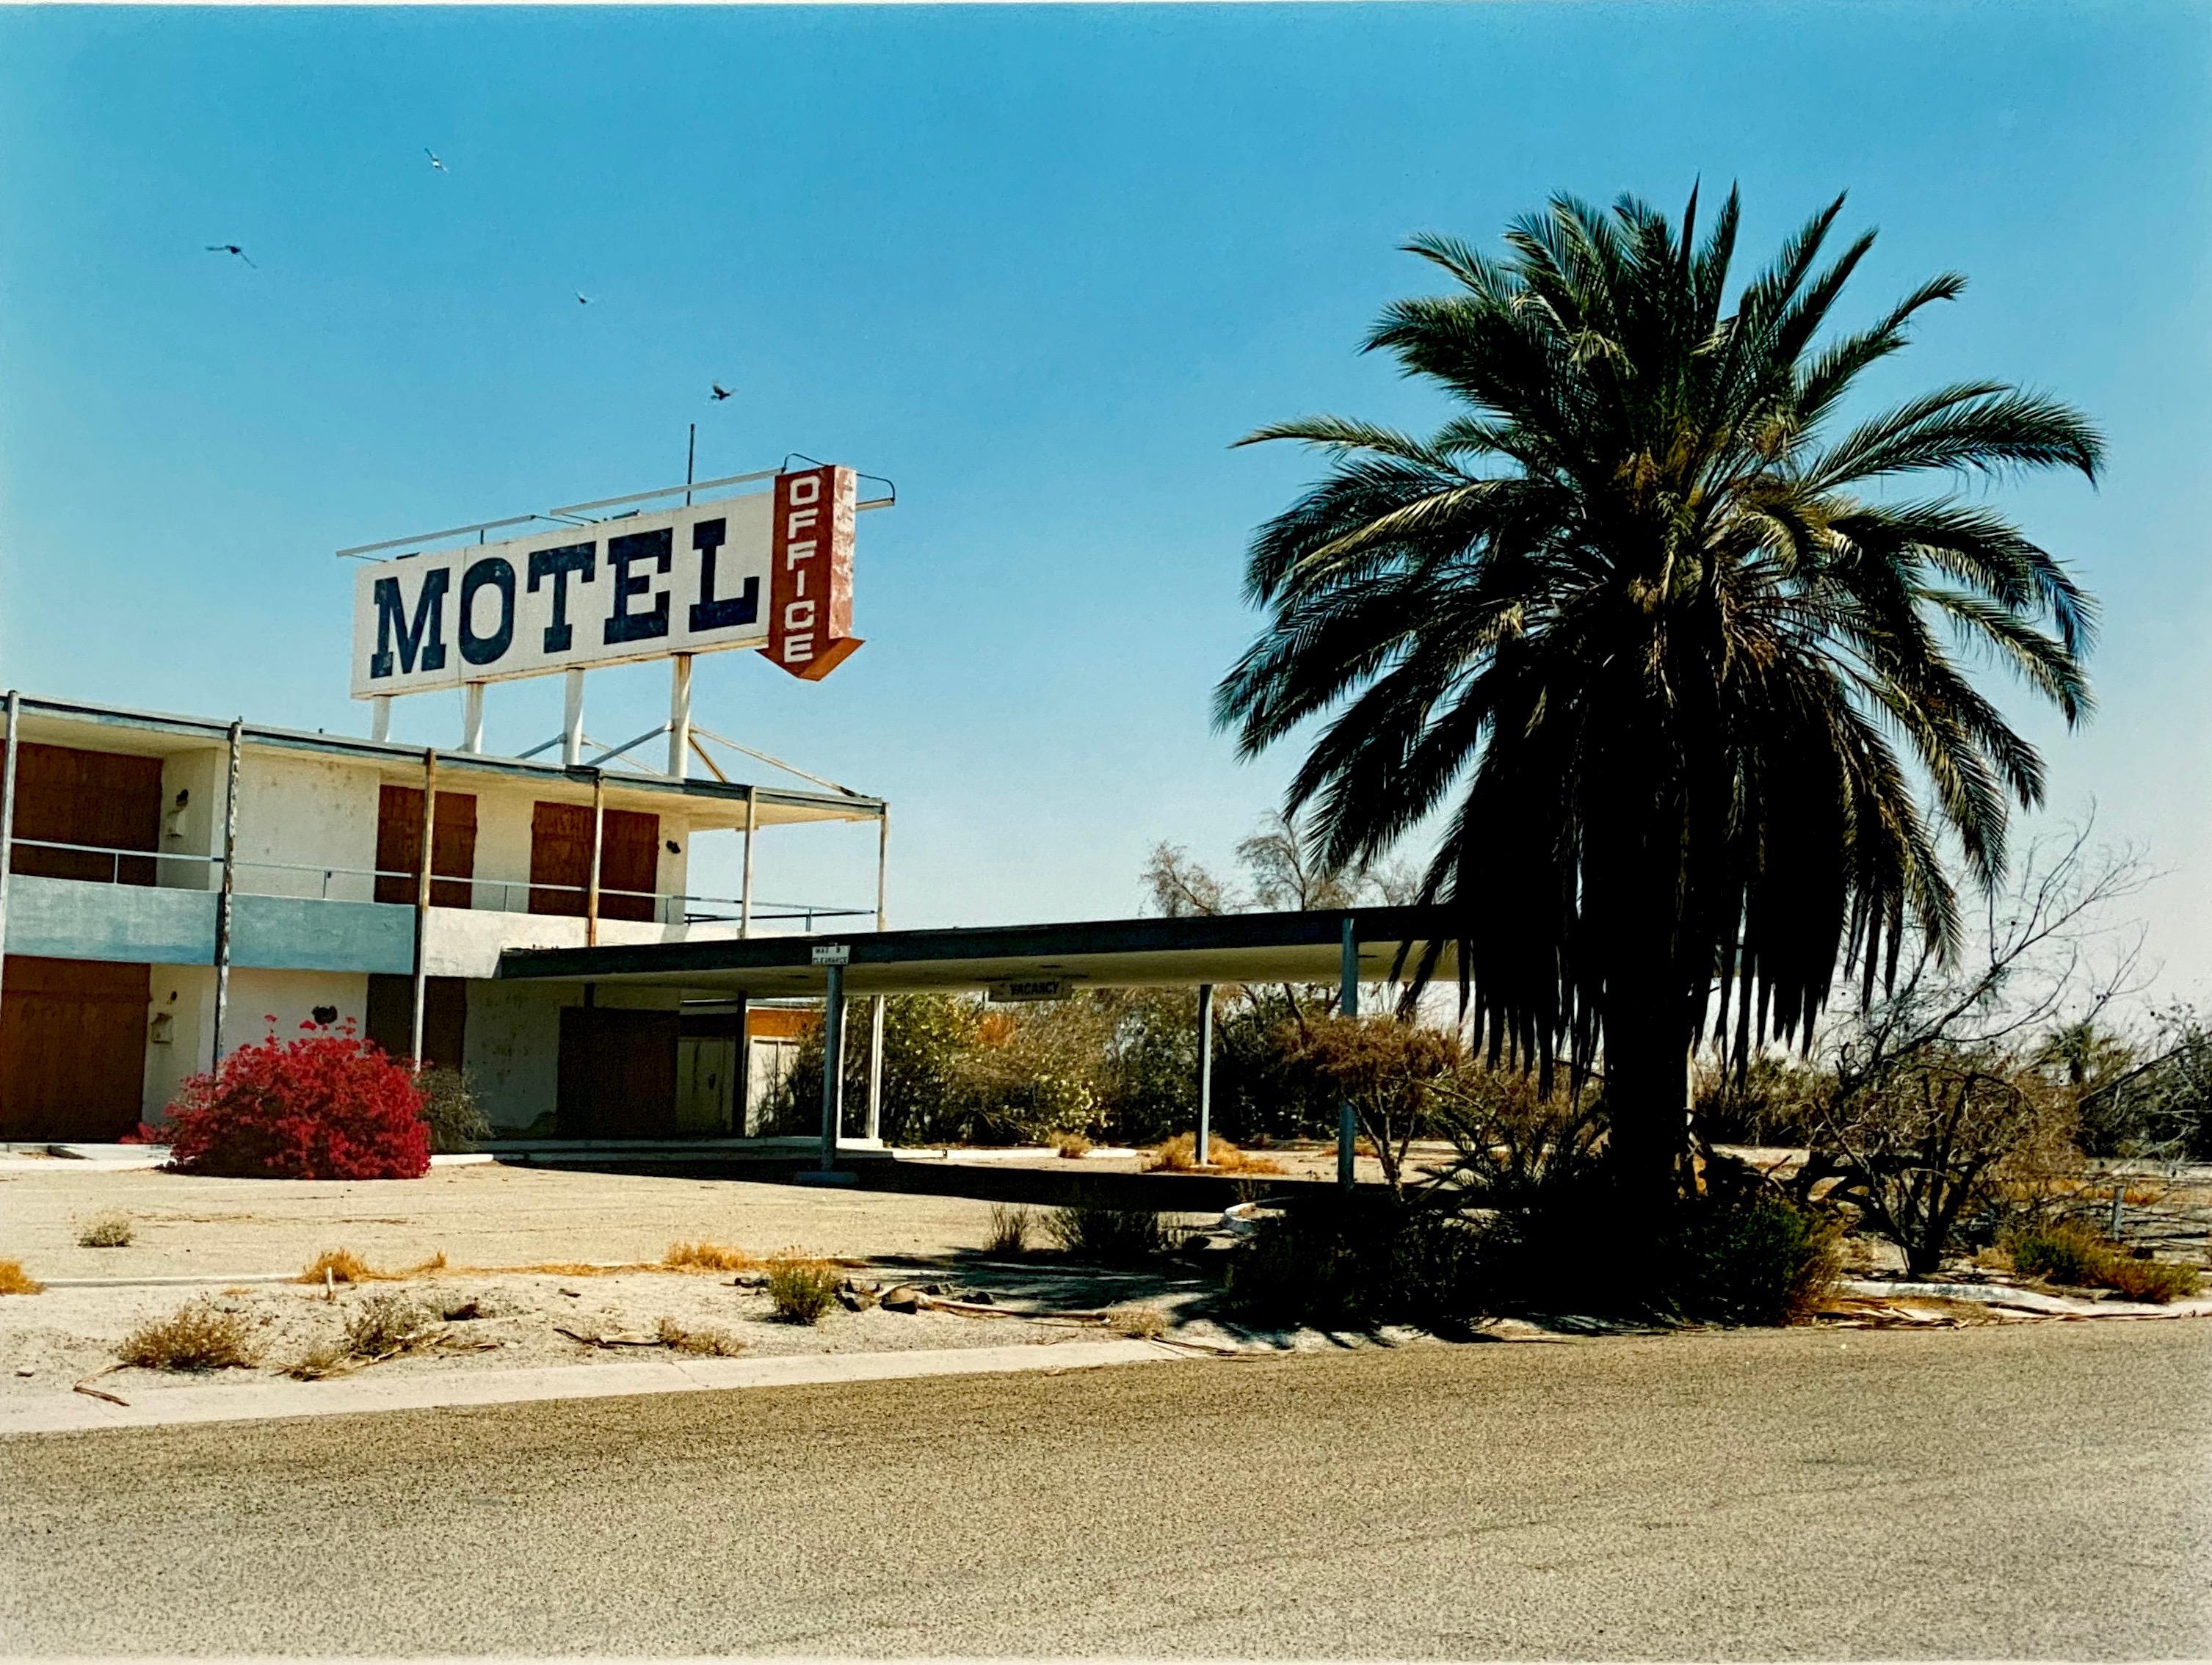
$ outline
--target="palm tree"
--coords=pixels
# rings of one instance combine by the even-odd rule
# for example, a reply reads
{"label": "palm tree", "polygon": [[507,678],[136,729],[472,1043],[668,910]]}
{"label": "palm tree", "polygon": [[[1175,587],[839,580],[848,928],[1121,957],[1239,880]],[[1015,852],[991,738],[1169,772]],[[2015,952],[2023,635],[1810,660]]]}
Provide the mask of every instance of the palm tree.
{"label": "palm tree", "polygon": [[1873,233],[1821,261],[1842,198],[1810,219],[1728,306],[1740,204],[1733,191],[1700,243],[1694,189],[1680,228],[1632,197],[1604,212],[1566,197],[1510,227],[1502,261],[1439,235],[1407,246],[1455,280],[1451,293],[1391,304],[1364,343],[1443,389],[1461,408],[1430,438],[1326,416],[1267,427],[1243,441],[1300,440],[1332,457],[1330,474],[1255,535],[1245,587],[1267,623],[1216,692],[1216,717],[1249,757],[1319,719],[1285,808],[1310,812],[1324,862],[1369,860],[1452,800],[1421,896],[1455,913],[1462,996],[1490,1053],[1603,1074],[1623,1203],[1644,1218],[1674,1196],[1687,1152],[1687,1060],[1708,1033],[1740,1062],[1771,1038],[1806,1042],[1839,973],[1869,994],[1913,932],[1948,954],[1962,927],[1942,846],[1948,835],[1972,885],[1989,887],[2003,872],[2008,806],[2040,801],[2040,758],[1961,671],[1954,646],[1998,661],[2075,725],[2091,709],[2083,668],[2095,609],[2063,567],[1996,510],[1956,494],[1963,477],[2069,466],[2095,480],[2103,447],[2087,419],[2065,404],[1994,381],[1950,385],[1841,428],[1853,383],[1905,345],[1915,314],[1964,289],[1956,274],[1924,283],[1866,329],[1822,333]]}

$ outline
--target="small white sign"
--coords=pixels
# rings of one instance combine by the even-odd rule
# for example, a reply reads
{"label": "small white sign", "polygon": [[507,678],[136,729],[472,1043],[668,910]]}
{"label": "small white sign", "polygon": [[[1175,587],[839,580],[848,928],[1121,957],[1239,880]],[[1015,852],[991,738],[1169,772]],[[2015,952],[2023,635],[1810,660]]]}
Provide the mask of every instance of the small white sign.
{"label": "small white sign", "polygon": [[845,966],[850,963],[850,945],[817,945],[811,948],[811,963],[817,966]]}
{"label": "small white sign", "polygon": [[988,985],[988,998],[991,1002],[1009,1003],[1056,1000],[1066,998],[1073,992],[1071,981],[1066,979],[1017,979],[995,981]]}

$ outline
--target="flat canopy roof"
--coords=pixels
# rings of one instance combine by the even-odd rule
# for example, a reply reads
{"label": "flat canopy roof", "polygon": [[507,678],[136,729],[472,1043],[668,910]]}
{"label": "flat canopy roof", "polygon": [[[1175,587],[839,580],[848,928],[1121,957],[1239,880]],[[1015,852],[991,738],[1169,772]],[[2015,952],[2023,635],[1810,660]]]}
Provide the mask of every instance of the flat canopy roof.
{"label": "flat canopy roof", "polygon": [[1437,975],[1455,977],[1456,963],[1443,910],[1406,906],[1358,909],[1274,912],[1188,918],[1143,918],[1004,927],[733,939],[570,949],[507,950],[500,957],[498,978],[644,985],[704,993],[788,997],[824,994],[828,970],[815,962],[817,949],[844,947],[848,956],[843,987],[848,997],[899,993],[975,991],[999,982],[1065,981],[1078,987],[1156,987],[1286,982],[1335,984],[1340,977],[1345,921],[1352,921],[1363,981],[1386,980],[1404,944],[1446,939]]}

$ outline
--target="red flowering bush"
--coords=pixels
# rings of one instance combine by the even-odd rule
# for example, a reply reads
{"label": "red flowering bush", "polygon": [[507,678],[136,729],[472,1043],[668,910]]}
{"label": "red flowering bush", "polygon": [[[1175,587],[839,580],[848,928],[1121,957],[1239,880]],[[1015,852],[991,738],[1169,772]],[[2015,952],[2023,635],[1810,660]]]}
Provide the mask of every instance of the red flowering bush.
{"label": "red flowering bush", "polygon": [[268,1039],[238,1049],[222,1060],[216,1071],[189,1078],[169,1112],[170,1168],[177,1171],[219,1176],[319,1179],[414,1178],[428,1171],[430,1151],[421,1095],[410,1072],[346,1024],[337,1029],[306,1022],[307,1034],[285,1042],[277,1039],[272,1017]]}

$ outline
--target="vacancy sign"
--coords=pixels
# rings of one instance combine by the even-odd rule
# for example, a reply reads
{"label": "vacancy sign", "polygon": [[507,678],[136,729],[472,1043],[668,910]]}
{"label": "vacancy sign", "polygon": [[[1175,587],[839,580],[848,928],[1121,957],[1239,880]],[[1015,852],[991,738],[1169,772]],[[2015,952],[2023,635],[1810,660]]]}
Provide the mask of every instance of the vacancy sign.
{"label": "vacancy sign", "polygon": [[834,465],[777,476],[772,491],[591,524],[555,526],[526,538],[387,561],[362,568],[356,579],[351,695],[369,698],[627,662],[750,647],[802,679],[818,680],[862,644],[851,635],[855,474]]}

